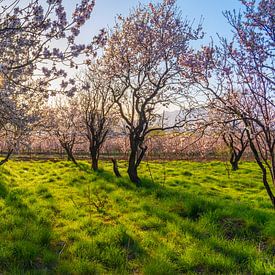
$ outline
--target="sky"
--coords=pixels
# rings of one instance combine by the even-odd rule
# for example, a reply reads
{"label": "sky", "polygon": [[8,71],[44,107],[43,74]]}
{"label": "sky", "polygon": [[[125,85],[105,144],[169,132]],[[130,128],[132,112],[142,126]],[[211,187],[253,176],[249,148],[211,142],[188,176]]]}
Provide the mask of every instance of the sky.
{"label": "sky", "polygon": [[[230,27],[223,15],[222,12],[226,10],[240,10],[241,6],[239,0],[177,0],[177,5],[182,12],[182,18],[188,17],[187,18],[192,21],[199,22],[201,17],[203,18],[203,29],[206,34],[204,39],[201,43],[209,42],[211,36],[217,42],[217,33],[225,37],[230,37],[231,32]],[[104,27],[112,27],[115,21],[115,17],[119,14],[126,16],[132,8],[138,5],[138,3],[148,3],[155,0],[97,0],[94,11],[93,11],[91,20],[86,25],[81,33],[80,42],[88,42],[91,37],[97,34],[98,30]],[[70,0],[70,8],[73,8],[77,0]],[[65,3],[69,0],[66,0]]]}

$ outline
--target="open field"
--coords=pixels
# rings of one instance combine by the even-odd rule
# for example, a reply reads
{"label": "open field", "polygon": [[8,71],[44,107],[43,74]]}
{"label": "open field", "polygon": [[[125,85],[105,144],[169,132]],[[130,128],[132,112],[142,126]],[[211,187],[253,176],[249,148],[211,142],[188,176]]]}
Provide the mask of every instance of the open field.
{"label": "open field", "polygon": [[106,162],[101,163],[101,171],[97,173],[91,172],[89,162],[81,161],[78,167],[66,161],[54,162],[23,162],[11,161],[0,168],[0,273],[15,274],[134,274],[195,274],[199,273],[246,274],[275,274],[275,214],[261,181],[261,174],[256,165],[249,162],[241,163],[239,172],[229,172],[225,164],[221,162],[209,162],[203,163],[178,161],[162,163],[155,162],[145,163],[141,166],[143,186],[138,188],[129,181],[126,175],[126,162],[119,163],[123,176],[120,180],[113,176],[111,164]]}

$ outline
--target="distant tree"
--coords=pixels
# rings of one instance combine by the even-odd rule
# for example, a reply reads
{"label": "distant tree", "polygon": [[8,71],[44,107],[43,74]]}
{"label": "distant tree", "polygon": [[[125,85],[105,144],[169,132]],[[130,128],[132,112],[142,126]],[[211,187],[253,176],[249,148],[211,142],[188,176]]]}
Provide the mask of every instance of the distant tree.
{"label": "distant tree", "polygon": [[238,170],[239,166],[239,162],[249,144],[244,123],[235,115],[234,116],[227,114],[222,103],[221,105],[219,100],[213,100],[208,109],[207,117],[207,127],[209,128],[207,132],[214,138],[216,135],[216,141],[218,142],[220,136],[229,150],[230,156],[229,161],[231,165],[233,171]]}
{"label": "distant tree", "polygon": [[2,165],[6,163],[14,152],[20,150],[20,147],[24,146],[26,139],[30,136],[32,128],[31,129],[30,124],[28,120],[20,119],[15,122],[13,119],[13,124],[9,123],[7,123],[1,128],[0,135],[3,147],[6,151],[6,156],[0,161],[0,165]]}
{"label": "distant tree", "polygon": [[[26,101],[25,97],[21,96],[19,99],[15,96],[12,98],[3,98],[6,96],[2,96],[2,106],[0,107],[0,134],[1,140],[7,153],[4,163],[6,162],[14,151],[18,152],[22,148],[27,144],[29,138],[32,134],[32,132],[37,125],[39,117],[38,116],[38,110],[41,103],[37,102],[37,98],[35,97]],[[0,91],[0,102],[2,95]],[[1,111],[5,110],[3,113]]]}
{"label": "distant tree", "polygon": [[112,94],[109,85],[108,80],[100,69],[100,61],[90,65],[81,82],[80,92],[77,95],[78,100],[81,111],[81,115],[85,131],[85,135],[89,143],[89,149],[92,162],[92,169],[97,172],[98,169],[98,163],[101,149],[105,141],[107,136],[110,132],[116,126],[117,118],[114,108],[114,103]]}
{"label": "distant tree", "polygon": [[161,119],[162,110],[172,105],[179,103],[180,93],[179,85],[180,68],[178,64],[178,58],[186,53],[188,49],[189,42],[198,38],[201,30],[200,26],[193,30],[191,24],[187,21],[182,21],[176,6],[174,0],[166,0],[158,4],[140,5],[131,12],[129,16],[124,18],[120,17],[109,38],[103,54],[106,70],[111,80],[110,86],[114,100],[119,109],[121,117],[125,124],[130,143],[130,152],[128,168],[128,174],[132,182],[140,185],[140,180],[137,170],[146,152],[147,148],[145,141],[146,137],[150,132],[171,129],[182,126],[182,121],[177,121],[171,125],[165,125]]}
{"label": "distant tree", "polygon": [[218,100],[223,107],[225,113],[234,117],[244,125],[250,148],[262,172],[262,178],[265,188],[274,207],[275,207],[275,199],[273,191],[275,184],[275,101],[274,85],[275,81],[274,56],[274,45],[275,41],[274,24],[275,0],[250,1],[242,0],[244,10],[243,14],[234,12],[225,12],[225,16],[232,27],[234,34],[233,40],[229,42],[225,39],[221,39],[221,46],[216,48],[212,47],[205,47],[197,53],[191,52],[187,55],[181,57],[181,63],[183,70],[183,76],[188,78],[212,100]]}
{"label": "distant tree", "polygon": [[229,124],[226,125],[224,133],[223,132],[222,137],[226,145],[229,149],[230,153],[230,158],[229,160],[233,171],[235,171],[239,169],[239,162],[244,152],[248,145],[248,140],[246,136],[246,130],[244,127],[240,127],[240,123],[238,126],[238,122],[234,123]]}
{"label": "distant tree", "polygon": [[80,136],[83,131],[83,126],[81,122],[80,114],[78,106],[71,100],[63,103],[57,101],[54,106],[44,109],[43,118],[41,122],[41,129],[45,131],[50,135],[56,138],[59,142],[61,146],[65,151],[69,160],[76,164],[78,164],[74,156],[74,149],[75,145],[79,143],[81,138]]}

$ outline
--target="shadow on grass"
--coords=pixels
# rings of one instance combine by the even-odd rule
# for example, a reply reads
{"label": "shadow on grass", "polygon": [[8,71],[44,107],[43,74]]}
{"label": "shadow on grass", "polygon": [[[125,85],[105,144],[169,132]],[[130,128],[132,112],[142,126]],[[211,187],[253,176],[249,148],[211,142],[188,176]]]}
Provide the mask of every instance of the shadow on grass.
{"label": "shadow on grass", "polygon": [[4,180],[3,179],[1,175],[0,178],[0,198],[5,198],[8,194],[8,189],[6,185]]}
{"label": "shadow on grass", "polygon": [[[210,250],[211,253],[220,255],[224,259],[230,259],[234,266],[229,267],[228,272],[256,272],[258,268],[262,268],[260,272],[265,272],[266,259],[266,255],[269,255],[268,259],[272,259],[272,241],[267,242],[269,237],[265,234],[265,226],[274,219],[274,215],[263,210],[254,209],[247,205],[228,201],[224,202],[220,200],[211,200],[195,194],[189,193],[180,194],[179,192],[163,188],[155,191],[157,195],[161,191],[161,199],[165,199],[162,204],[158,205],[151,203],[144,205],[143,210],[147,212],[147,216],[159,220],[162,225],[158,230],[162,230],[164,234],[168,234],[165,224],[170,223],[174,223],[178,230],[187,234],[196,240],[199,247],[206,251]],[[209,260],[207,254],[204,254],[193,267],[189,267],[192,271],[197,272],[200,268],[204,272],[226,272],[226,267],[213,260]],[[257,248],[260,242],[266,246],[260,250]],[[254,262],[255,257],[259,260],[258,267],[255,267]],[[269,262],[270,267],[273,264]],[[163,192],[167,193],[164,196]]]}
{"label": "shadow on grass", "polygon": [[89,163],[77,162],[79,163],[75,166],[79,168],[79,170],[84,171],[82,172],[90,173],[92,172],[91,165],[87,164]]}
{"label": "shadow on grass", "polygon": [[233,201],[233,199],[222,200],[217,196],[211,197],[211,199],[206,198],[207,196],[200,195],[192,193],[192,190],[178,190],[172,189],[165,185],[162,185],[153,181],[148,177],[141,177],[141,185],[138,187],[127,178],[129,177],[116,178],[114,174],[101,168],[96,172],[92,172],[90,166],[85,163],[80,163],[79,166],[82,170],[88,173],[93,173],[110,183],[114,183],[123,188],[137,191],[137,196],[142,197],[152,195],[157,199],[161,201],[164,200],[175,200],[182,202],[182,207],[178,207],[178,215],[184,218],[188,218],[194,221],[198,220],[203,215],[206,213],[213,212],[218,209],[228,209],[238,216],[245,217],[254,217],[261,224],[267,221],[267,216],[271,215],[264,209],[254,209],[247,204]]}
{"label": "shadow on grass", "polygon": [[0,273],[23,274],[30,272],[41,274],[41,272],[49,271],[54,269],[58,260],[58,254],[51,246],[52,235],[51,220],[45,214],[44,212],[37,214],[35,210],[30,208],[22,199],[23,196],[27,197],[23,189],[13,189],[5,195],[5,207],[1,210],[0,221]]}
{"label": "shadow on grass", "polygon": [[[191,190],[172,189],[165,185],[161,185],[154,182],[149,177],[142,177],[141,187],[139,189],[125,177],[118,179],[111,173],[102,169],[96,173],[100,177],[109,182],[117,184],[120,188],[131,189],[135,194],[144,204],[140,206],[146,213],[145,220],[141,221],[136,221],[142,231],[152,232],[165,235],[171,232],[167,228],[168,223],[173,224],[177,227],[177,231],[190,236],[194,239],[198,246],[196,253],[201,254],[193,265],[187,266],[186,271],[213,273],[233,272],[264,273],[269,271],[271,263],[266,263],[265,258],[272,259],[272,242],[268,242],[269,237],[265,232],[266,225],[271,222],[274,218],[273,214],[264,209],[255,209],[251,206],[245,203],[236,202],[232,199],[223,200],[218,195],[210,198],[205,194],[196,194]],[[161,242],[157,245],[162,246],[167,252],[169,249],[169,243]],[[150,261],[156,260],[163,255],[158,254],[150,257]],[[168,262],[179,261],[179,258],[175,259],[172,257]],[[264,244],[262,248],[258,250],[259,244]],[[210,251],[211,256],[207,256],[207,251]],[[257,258],[258,263],[254,263],[254,258]],[[167,273],[169,270],[169,263],[167,263]]]}
{"label": "shadow on grass", "polygon": [[[79,163],[78,166],[79,169],[84,172],[88,174],[92,174],[96,176],[97,177],[101,178],[106,182],[115,184],[119,187],[124,188],[130,190],[134,190],[137,188],[136,185],[129,180],[128,177],[123,177],[123,176],[119,178],[115,176],[113,172],[108,171],[102,168],[99,168],[98,171],[94,171],[92,170],[90,165],[86,163]],[[143,185],[146,186],[146,185],[147,184]]]}

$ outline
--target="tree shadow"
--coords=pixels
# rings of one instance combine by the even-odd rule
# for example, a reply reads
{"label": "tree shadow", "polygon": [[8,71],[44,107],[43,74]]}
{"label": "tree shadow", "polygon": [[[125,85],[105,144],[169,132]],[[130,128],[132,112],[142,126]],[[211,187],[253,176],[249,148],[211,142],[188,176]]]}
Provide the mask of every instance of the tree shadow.
{"label": "tree shadow", "polygon": [[52,220],[46,216],[44,210],[40,214],[40,209],[30,208],[27,202],[22,199],[27,197],[27,193],[24,189],[14,188],[7,193],[4,200],[4,206],[1,211],[0,224],[0,273],[24,274],[29,272],[38,273],[53,271],[58,261],[58,254],[52,246],[53,235],[52,230]]}
{"label": "tree shadow", "polygon": [[105,181],[109,183],[113,183],[114,184],[118,187],[124,188],[130,190],[134,190],[137,188],[136,185],[129,181],[128,177],[123,176],[118,178],[119,177],[116,177],[114,173],[106,170],[103,168],[99,168],[98,171],[94,171],[92,170],[90,165],[86,163],[78,163],[78,165],[77,167],[82,171],[88,174],[92,174],[96,176],[97,177],[101,178]]}
{"label": "tree shadow", "polygon": [[6,170],[2,168],[1,167],[0,174],[0,200],[1,198],[5,199],[8,194],[8,187],[6,183],[6,179],[7,181],[6,174],[5,176]]}
{"label": "tree shadow", "polygon": [[75,166],[80,170],[87,173],[91,173],[93,172],[91,168],[91,166],[86,163],[82,162],[77,162],[79,163]]}
{"label": "tree shadow", "polygon": [[[245,204],[237,204],[234,202],[223,202],[206,199],[202,196],[190,193],[180,194],[176,191],[163,188],[163,192],[169,193],[165,197],[164,205],[170,197],[181,199],[181,195],[183,200],[177,200],[177,203],[168,210],[166,205],[161,206],[149,203],[143,207],[147,217],[155,217],[162,222],[162,230],[165,230],[165,224],[172,223],[178,228],[178,232],[182,232],[191,236],[198,242],[200,247],[208,247],[211,252],[220,254],[225,258],[229,258],[234,264],[234,269],[227,271],[237,273],[246,271],[254,273],[253,264],[255,257],[265,265],[265,253],[267,253],[272,260],[271,249],[272,243],[266,245],[266,240],[268,237],[265,233],[265,224],[272,221],[275,215],[269,214],[264,210],[255,209]],[[204,259],[203,259],[191,268],[188,272],[192,271],[197,272],[202,269],[205,273],[211,272],[226,273],[225,267],[221,263],[213,261],[209,262],[206,254]],[[265,243],[265,250],[259,252],[258,247],[259,243]],[[162,243],[161,245],[169,249],[169,245]],[[247,249],[241,249],[242,244],[246,245]],[[262,255],[261,260],[257,256]],[[162,193],[161,201],[164,195]]]}
{"label": "tree shadow", "polygon": [[[159,232],[164,229],[168,223],[172,223],[178,228],[178,232],[192,236],[201,247],[205,247],[214,255],[221,255],[222,258],[229,259],[233,265],[229,267],[224,265],[221,261],[209,260],[206,255],[189,269],[185,272],[208,272],[216,273],[231,272],[235,273],[246,272],[256,272],[253,268],[253,257],[262,262],[262,266],[261,272],[266,272],[264,260],[265,255],[272,259],[270,244],[267,244],[268,235],[265,231],[265,225],[274,219],[274,215],[269,212],[265,209],[257,209],[245,203],[236,202],[231,198],[224,199],[217,196],[213,197],[208,197],[202,193],[198,195],[190,190],[181,190],[157,183],[153,182],[148,176],[141,177],[142,182],[140,188],[131,183],[129,179],[125,177],[118,179],[110,172],[102,169],[96,174],[111,183],[115,183],[119,187],[132,190],[136,196],[145,201],[145,205],[141,206],[146,213],[146,217],[151,217],[161,221],[159,225],[153,221],[144,224],[140,228],[143,232],[153,230]],[[169,243],[160,242],[158,245],[164,246],[166,250],[169,250]],[[266,247],[259,251],[258,247],[259,243],[264,243]],[[247,249],[240,249],[243,243]],[[171,259],[171,261],[179,261],[179,259]],[[154,260],[153,255],[150,260]]]}

